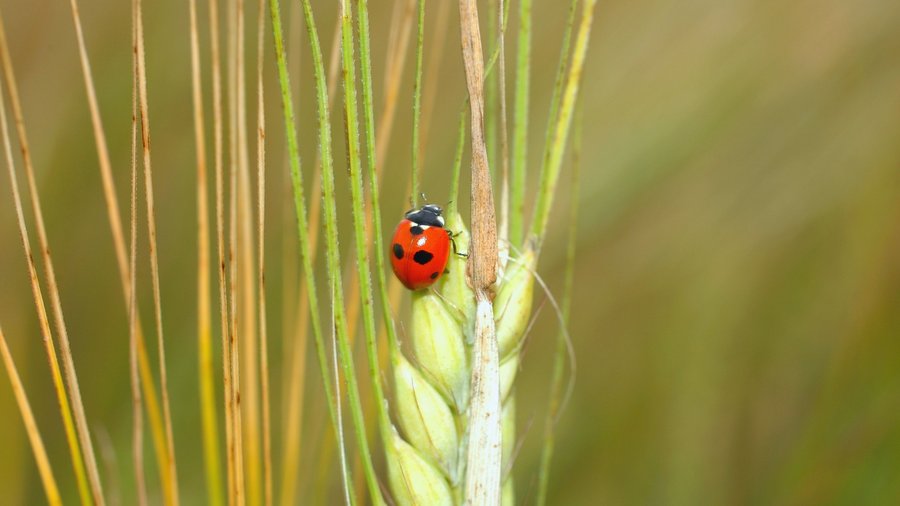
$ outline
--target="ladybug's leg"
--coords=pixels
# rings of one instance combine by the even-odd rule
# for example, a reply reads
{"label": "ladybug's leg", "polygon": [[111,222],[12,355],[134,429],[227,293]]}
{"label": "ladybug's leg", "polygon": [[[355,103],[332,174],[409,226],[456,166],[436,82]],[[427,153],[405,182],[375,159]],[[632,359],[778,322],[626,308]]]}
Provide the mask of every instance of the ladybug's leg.
{"label": "ladybug's leg", "polygon": [[453,232],[448,232],[449,237],[450,239],[454,254],[464,258],[468,258],[468,253],[462,253],[457,250],[457,245],[454,239],[455,237],[460,235],[462,232],[451,233]]}

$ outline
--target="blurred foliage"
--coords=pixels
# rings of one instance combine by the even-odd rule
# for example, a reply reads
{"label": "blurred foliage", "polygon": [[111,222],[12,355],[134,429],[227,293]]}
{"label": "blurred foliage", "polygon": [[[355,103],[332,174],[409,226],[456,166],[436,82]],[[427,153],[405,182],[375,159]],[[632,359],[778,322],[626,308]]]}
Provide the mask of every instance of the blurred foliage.
{"label": "blurred foliage", "polygon": [[[900,406],[900,29],[900,3],[883,0],[839,1],[601,1],[583,82],[584,144],[578,250],[571,330],[579,359],[575,394],[561,420],[550,486],[550,504],[890,504],[900,502]],[[74,354],[108,493],[131,498],[130,429],[126,325],[68,4],[49,0],[3,0],[0,4],[13,52]],[[188,504],[202,497],[195,333],[195,184],[186,3],[148,3],[145,7],[163,300],[181,486]],[[64,494],[74,500],[74,485],[42,349],[5,173],[0,183],[0,319],[16,357]],[[116,172],[120,200],[127,203],[130,138],[130,18],[128,2],[81,0],[82,14]],[[296,275],[291,213],[273,70],[269,67],[270,217],[268,255],[273,358],[285,355],[278,337],[292,320]],[[517,389],[520,433],[525,440],[515,469],[520,499],[525,503],[536,488],[536,468],[556,321],[546,303],[529,341]],[[423,191],[442,199],[450,174],[457,116],[464,94],[456,30],[451,25],[425,150]],[[5,504],[32,504],[44,501],[37,473],[6,378],[0,384],[0,500]],[[556,2],[536,2],[530,139],[540,147],[564,14]],[[396,216],[408,205],[402,182],[408,170],[412,75],[408,63],[397,122],[386,164],[385,217]],[[302,491],[315,486],[323,414],[317,374],[310,374]],[[315,155],[311,79],[306,48],[299,51],[299,118],[306,169]],[[371,2],[377,115],[391,16],[390,2]],[[561,287],[566,226],[552,228],[539,269],[553,291]],[[330,41],[334,11],[317,13],[324,45]],[[291,45],[298,48],[296,5],[285,8]],[[137,281],[144,301],[149,302],[150,280],[145,258]],[[273,366],[274,400],[284,394],[278,359]],[[349,225],[349,198],[338,197],[342,224]],[[559,205],[551,219],[563,220],[566,206]],[[540,149],[532,148],[530,167],[536,168]],[[456,23],[456,11],[448,18],[428,23]]]}

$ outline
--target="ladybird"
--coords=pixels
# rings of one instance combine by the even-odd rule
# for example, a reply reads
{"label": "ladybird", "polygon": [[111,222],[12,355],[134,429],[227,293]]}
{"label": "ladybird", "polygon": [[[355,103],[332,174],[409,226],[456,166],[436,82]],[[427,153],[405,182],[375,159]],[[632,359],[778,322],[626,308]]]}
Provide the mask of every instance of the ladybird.
{"label": "ladybird", "polygon": [[420,208],[408,211],[396,228],[391,243],[391,261],[394,273],[404,286],[412,290],[427,288],[437,281],[444,273],[451,249],[452,236],[444,227],[444,220],[441,207],[431,204],[426,204]]}

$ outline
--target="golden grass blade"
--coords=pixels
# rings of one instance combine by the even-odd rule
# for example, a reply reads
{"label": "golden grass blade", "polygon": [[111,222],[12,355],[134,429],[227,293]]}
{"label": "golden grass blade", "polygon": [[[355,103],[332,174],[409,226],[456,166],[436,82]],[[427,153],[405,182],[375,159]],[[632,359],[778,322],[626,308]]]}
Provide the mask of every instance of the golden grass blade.
{"label": "golden grass blade", "polygon": [[236,136],[237,145],[232,147],[232,154],[236,149],[237,156],[232,162],[232,167],[237,166],[236,183],[232,188],[233,201],[235,205],[232,242],[237,261],[232,263],[234,303],[235,345],[235,378],[241,378],[234,383],[239,389],[235,395],[240,409],[239,413],[242,439],[242,469],[246,478],[244,495],[249,505],[259,505],[263,492],[263,476],[261,450],[260,381],[259,374],[257,279],[256,266],[254,259],[254,226],[249,154],[250,148],[248,131],[245,45],[246,41],[246,2],[239,0],[234,4],[234,38],[230,38],[233,62],[232,70],[234,107],[232,113],[234,121],[232,131]]}
{"label": "golden grass blade", "polygon": [[25,391],[7,344],[2,328],[0,328],[0,351],[25,427],[34,455],[48,502],[52,506],[60,506],[62,503],[56,481],[53,474],[46,451]]}
{"label": "golden grass blade", "polygon": [[245,504],[244,445],[244,436],[241,403],[241,390],[238,321],[238,257],[238,218],[239,174],[246,167],[246,147],[243,129],[244,121],[242,96],[243,98],[243,0],[228,3],[228,30],[227,34],[228,50],[227,58],[228,68],[228,103],[230,125],[229,134],[229,236],[228,245],[229,273],[228,296],[230,309],[228,327],[230,336],[229,347],[230,373],[232,377],[230,396],[234,407],[232,411],[234,436],[234,450],[233,454],[235,475],[234,502],[239,505]]}
{"label": "golden grass blade", "polygon": [[266,133],[263,71],[264,65],[264,42],[266,5],[264,0],[259,0],[258,7],[257,37],[257,175],[258,257],[258,307],[259,329],[260,383],[262,408],[263,470],[263,481],[264,503],[268,506],[273,504],[272,461],[269,377],[267,320],[266,319],[265,272],[265,247],[266,178],[265,174],[266,152],[265,141]]}
{"label": "golden grass blade", "polygon": [[139,106],[146,206],[152,282],[157,333],[157,342],[163,413],[166,438],[166,452],[158,457],[165,463],[165,471],[161,477],[164,493],[165,503],[178,506],[179,501],[176,459],[174,449],[174,439],[171,418],[163,327],[157,247],[155,210],[150,144],[149,104],[148,104],[142,10],[142,0],[137,0],[135,17],[136,23],[136,52]]}
{"label": "golden grass blade", "polygon": [[234,422],[235,405],[232,393],[231,336],[229,323],[228,298],[226,271],[224,200],[224,164],[223,159],[224,149],[223,128],[221,54],[219,30],[219,15],[218,0],[209,0],[210,43],[213,98],[214,152],[216,207],[216,227],[218,263],[220,329],[223,360],[223,392],[225,408],[226,442],[226,462],[228,489],[228,504],[232,505],[237,495],[236,459],[235,455],[236,441]]}
{"label": "golden grass blade", "polygon": [[3,64],[4,76],[8,90],[20,143],[32,204],[47,280],[54,320],[60,340],[60,350],[67,389],[72,401],[72,407],[75,423],[94,502],[98,504],[105,504],[96,459],[91,442],[89,428],[87,424],[76,371],[64,319],[56,276],[51,256],[38,193],[26,130],[11,59],[0,13],[0,55]]}
{"label": "golden grass blade", "polygon": [[[132,45],[133,53],[132,94],[131,164],[130,231],[130,257],[128,306],[129,314],[129,359],[132,399],[132,454],[136,483],[137,503],[142,506],[147,505],[147,492],[144,468],[143,441],[143,421],[140,384],[138,367],[136,275],[137,239],[137,157],[138,75],[137,41],[138,37],[137,24],[138,0],[133,0],[132,5]],[[164,469],[160,469],[160,477],[165,475]],[[159,458],[157,462],[161,465],[163,459]]]}
{"label": "golden grass blade", "polygon": [[191,56],[192,91],[197,167],[198,276],[197,281],[198,313],[198,359],[205,472],[207,488],[207,499],[212,506],[220,506],[224,503],[221,488],[221,472],[218,433],[217,410],[215,399],[215,380],[213,368],[211,325],[209,226],[208,214],[209,210],[208,197],[207,162],[200,63],[198,26],[196,0],[189,0]]}

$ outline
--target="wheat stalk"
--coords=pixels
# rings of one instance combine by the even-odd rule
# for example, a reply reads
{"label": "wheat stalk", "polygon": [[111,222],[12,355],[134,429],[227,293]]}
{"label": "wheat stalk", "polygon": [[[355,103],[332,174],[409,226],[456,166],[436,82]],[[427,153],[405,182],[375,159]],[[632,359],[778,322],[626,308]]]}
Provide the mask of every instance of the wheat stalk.
{"label": "wheat stalk", "polygon": [[[553,103],[546,153],[530,239],[516,259],[497,258],[497,240],[483,129],[483,70],[477,12],[473,3],[461,0],[462,35],[471,110],[473,184],[472,241],[453,205],[447,214],[446,228],[460,233],[457,246],[470,252],[469,263],[453,257],[448,264],[449,274],[440,281],[436,291],[412,294],[412,361],[400,355],[394,359],[396,414],[404,435],[397,437],[388,456],[390,484],[398,504],[514,504],[512,480],[503,473],[512,457],[515,423],[515,399],[510,393],[518,369],[521,347],[530,319],[538,253],[546,228],[546,214],[554,194],[584,59],[595,1],[586,1],[572,62],[568,63],[568,35],[573,23],[568,24],[557,88]],[[530,31],[530,4],[523,4],[521,14],[525,19],[520,42],[516,118],[516,160],[512,172],[514,183],[511,215],[521,214],[525,151],[522,143],[527,131],[528,70]],[[503,167],[507,166],[505,119],[501,118]],[[516,243],[522,239],[521,216],[511,222]],[[499,44],[500,82],[503,87],[503,42]],[[505,117],[505,95],[501,93],[500,111]],[[498,246],[508,252],[507,241]],[[503,170],[504,187],[509,171]],[[507,211],[505,190],[502,209]],[[542,495],[547,483],[542,475]],[[459,175],[453,174],[454,189]]]}

